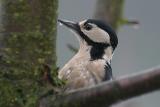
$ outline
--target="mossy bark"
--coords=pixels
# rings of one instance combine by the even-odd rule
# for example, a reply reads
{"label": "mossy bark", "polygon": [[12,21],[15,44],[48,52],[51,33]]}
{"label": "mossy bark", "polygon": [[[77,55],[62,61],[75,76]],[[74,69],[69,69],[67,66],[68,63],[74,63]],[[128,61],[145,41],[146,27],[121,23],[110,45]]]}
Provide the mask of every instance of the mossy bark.
{"label": "mossy bark", "polygon": [[3,36],[1,39],[2,44],[0,51],[1,54],[0,63],[0,106],[5,107],[30,107],[34,106],[37,98],[40,94],[47,89],[40,83],[42,67],[43,64],[49,64],[52,69],[52,76],[56,75],[55,68],[56,70],[56,28],[57,10],[58,0],[1,0],[0,2],[3,6],[4,12],[2,20],[3,20],[1,32],[1,36]]}

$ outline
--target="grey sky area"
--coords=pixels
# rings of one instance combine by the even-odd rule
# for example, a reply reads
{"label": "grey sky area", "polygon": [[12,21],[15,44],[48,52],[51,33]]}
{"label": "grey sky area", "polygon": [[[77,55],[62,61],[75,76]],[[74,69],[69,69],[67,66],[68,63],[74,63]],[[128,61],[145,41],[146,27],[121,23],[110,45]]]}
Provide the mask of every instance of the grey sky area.
{"label": "grey sky area", "polygon": [[[118,47],[115,52],[112,63],[113,73],[115,77],[126,75],[140,71],[152,67],[159,65],[160,65],[160,56],[159,58],[160,52],[160,11],[160,0],[126,0],[124,10],[124,15],[126,18],[133,19],[137,19],[140,23],[140,25],[138,29],[136,29],[131,26],[124,26],[119,29],[118,34],[119,39],[119,43]],[[59,18],[66,19],[74,21],[79,21],[84,19],[91,18],[94,12],[96,0],[59,0],[60,4],[59,5]],[[62,26],[58,26],[58,32],[57,51],[58,61],[57,65],[61,67],[75,54],[69,50],[66,45],[68,44],[72,44],[74,46],[78,47],[78,42],[71,32],[66,28]],[[159,91],[131,100],[138,107],[159,107],[160,103],[160,93]]]}

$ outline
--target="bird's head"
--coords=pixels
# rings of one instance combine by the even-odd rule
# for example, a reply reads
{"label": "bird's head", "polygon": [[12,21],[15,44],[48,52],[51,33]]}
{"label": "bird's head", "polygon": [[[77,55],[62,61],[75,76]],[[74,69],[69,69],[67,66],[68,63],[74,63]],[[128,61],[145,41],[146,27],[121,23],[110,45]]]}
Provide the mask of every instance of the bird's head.
{"label": "bird's head", "polygon": [[117,36],[115,32],[108,24],[103,21],[94,19],[87,19],[89,20],[84,20],[80,22],[77,23],[65,20],[57,20],[61,23],[66,26],[74,32],[76,32],[75,33],[79,39],[79,40],[83,46],[83,43],[85,43],[85,45],[92,47],[90,51],[91,57],[94,57],[91,59],[95,59],[102,58],[104,55],[106,50],[109,48],[111,49],[111,53],[113,53],[113,52],[117,46],[118,42],[118,40]]}

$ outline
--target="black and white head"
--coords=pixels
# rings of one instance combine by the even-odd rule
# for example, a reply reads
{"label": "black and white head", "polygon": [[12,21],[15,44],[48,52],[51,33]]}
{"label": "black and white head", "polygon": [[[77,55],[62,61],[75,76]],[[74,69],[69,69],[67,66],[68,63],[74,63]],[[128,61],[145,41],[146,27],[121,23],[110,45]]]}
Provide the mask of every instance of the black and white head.
{"label": "black and white head", "polygon": [[89,20],[84,20],[80,22],[77,23],[69,21],[63,20],[57,20],[61,23],[69,28],[74,32],[75,32],[78,38],[79,38],[80,44],[83,47],[90,47],[89,54],[90,52],[91,60],[92,60],[109,58],[107,59],[111,61],[112,55],[114,51],[117,46],[118,42],[118,40],[117,36],[115,32],[108,24],[103,21],[94,19],[87,19]]}

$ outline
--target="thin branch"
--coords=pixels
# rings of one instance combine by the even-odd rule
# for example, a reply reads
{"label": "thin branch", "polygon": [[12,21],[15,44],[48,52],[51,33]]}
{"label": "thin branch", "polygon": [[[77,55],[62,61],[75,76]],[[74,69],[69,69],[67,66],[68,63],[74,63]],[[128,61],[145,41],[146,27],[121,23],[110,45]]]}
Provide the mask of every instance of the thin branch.
{"label": "thin branch", "polygon": [[105,82],[94,87],[87,88],[76,90],[72,92],[70,92],[62,96],[57,97],[53,104],[54,107],[96,107],[109,106],[116,103],[120,101],[122,101],[138,96],[154,91],[159,90],[160,88],[160,67],[156,68],[154,68],[144,72],[133,75],[120,78],[113,80],[114,81]]}

